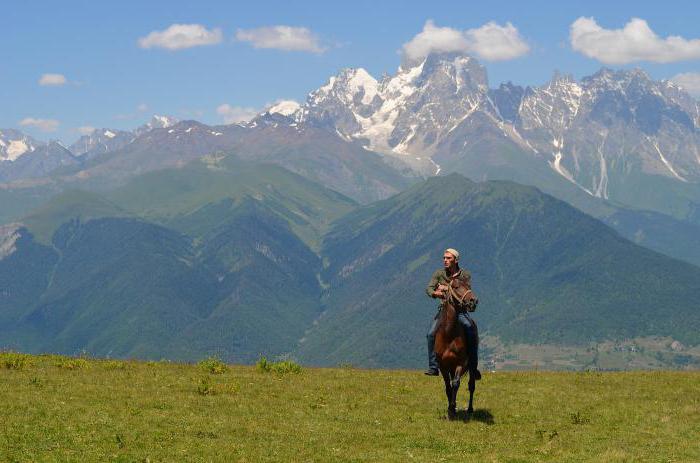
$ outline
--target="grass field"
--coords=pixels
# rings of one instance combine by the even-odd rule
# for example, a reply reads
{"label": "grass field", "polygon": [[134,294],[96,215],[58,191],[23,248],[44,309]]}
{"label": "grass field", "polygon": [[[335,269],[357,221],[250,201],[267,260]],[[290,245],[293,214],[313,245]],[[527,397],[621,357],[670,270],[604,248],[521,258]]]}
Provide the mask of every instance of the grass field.
{"label": "grass field", "polygon": [[[294,370],[295,365],[227,366],[212,362],[199,365],[153,362],[78,359],[55,356],[29,356],[6,353],[0,355],[0,461],[234,462],[285,461],[297,462],[366,461],[603,462],[700,462],[700,372],[555,373],[538,371],[486,373],[477,386],[474,415],[455,421],[445,420],[445,400],[441,379],[423,376],[419,371],[359,370],[350,368]],[[463,410],[468,392],[462,388],[459,406]]]}

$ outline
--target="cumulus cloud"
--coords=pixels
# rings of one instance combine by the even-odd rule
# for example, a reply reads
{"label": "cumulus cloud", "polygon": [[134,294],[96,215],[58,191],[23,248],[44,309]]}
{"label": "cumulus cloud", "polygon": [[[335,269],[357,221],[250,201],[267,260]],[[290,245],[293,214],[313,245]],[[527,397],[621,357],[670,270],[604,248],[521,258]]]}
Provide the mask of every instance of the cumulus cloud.
{"label": "cumulus cloud", "polygon": [[93,133],[96,130],[95,127],[89,126],[82,126],[77,128],[76,127],[76,131],[82,135],[89,135]]}
{"label": "cumulus cloud", "polygon": [[220,29],[207,30],[204,26],[197,24],[174,24],[164,30],[152,32],[138,40],[140,48],[164,48],[170,50],[178,50],[192,47],[219,44],[222,40],[222,33]]}
{"label": "cumulus cloud", "polygon": [[44,119],[38,118],[28,117],[23,119],[18,123],[22,126],[27,126],[36,128],[44,132],[51,132],[56,131],[59,125],[59,121],[52,119]]}
{"label": "cumulus cloud", "polygon": [[670,80],[678,85],[683,89],[692,95],[696,97],[700,97],[700,73],[694,73],[691,72],[687,73],[682,73],[675,76],[670,79]]}
{"label": "cumulus cloud", "polygon": [[594,18],[580,17],[570,25],[570,41],[572,48],[588,57],[593,58],[603,63],[619,65],[639,61],[648,61],[662,63],[696,59],[700,58],[700,39],[685,39],[679,36],[659,37],[649,26],[645,19],[633,18],[621,29],[606,29],[599,26]]}
{"label": "cumulus cloud", "polygon": [[61,74],[51,73],[46,73],[48,74],[43,74],[39,80],[39,85],[44,86],[61,86],[66,84],[67,80],[65,76]]}
{"label": "cumulus cloud", "polygon": [[320,54],[327,49],[321,45],[318,36],[308,29],[303,27],[296,27],[281,25],[276,26],[264,27],[252,29],[238,29],[236,33],[236,38],[238,41],[249,42],[255,48],[277,49],[287,51],[302,51]]}
{"label": "cumulus cloud", "polygon": [[232,106],[228,104],[223,104],[217,107],[216,111],[223,119],[226,124],[229,124],[248,121],[257,115],[259,111],[257,109],[249,107]]}
{"label": "cumulus cloud", "polygon": [[419,61],[432,52],[455,52],[468,53],[489,61],[494,61],[514,59],[527,53],[531,49],[514,26],[509,22],[502,26],[494,22],[489,22],[478,28],[470,29],[462,31],[448,27],[437,27],[431,19],[425,23],[423,30],[402,46],[403,58],[410,62]]}

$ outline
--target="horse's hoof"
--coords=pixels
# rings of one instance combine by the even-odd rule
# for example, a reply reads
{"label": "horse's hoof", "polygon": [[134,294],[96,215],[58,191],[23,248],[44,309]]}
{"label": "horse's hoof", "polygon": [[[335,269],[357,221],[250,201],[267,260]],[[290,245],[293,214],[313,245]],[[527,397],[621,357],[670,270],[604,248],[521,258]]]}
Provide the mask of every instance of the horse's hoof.
{"label": "horse's hoof", "polygon": [[450,408],[448,410],[448,419],[450,420],[454,420],[456,417],[457,416],[456,409]]}

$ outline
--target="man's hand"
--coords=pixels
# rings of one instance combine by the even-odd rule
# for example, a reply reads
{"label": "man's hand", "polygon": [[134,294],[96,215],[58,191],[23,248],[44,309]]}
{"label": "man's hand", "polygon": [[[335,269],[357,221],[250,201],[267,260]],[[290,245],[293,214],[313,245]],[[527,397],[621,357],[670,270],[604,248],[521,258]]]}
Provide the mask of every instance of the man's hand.
{"label": "man's hand", "polygon": [[433,293],[434,297],[439,298],[444,298],[448,289],[448,286],[441,284],[440,284]]}

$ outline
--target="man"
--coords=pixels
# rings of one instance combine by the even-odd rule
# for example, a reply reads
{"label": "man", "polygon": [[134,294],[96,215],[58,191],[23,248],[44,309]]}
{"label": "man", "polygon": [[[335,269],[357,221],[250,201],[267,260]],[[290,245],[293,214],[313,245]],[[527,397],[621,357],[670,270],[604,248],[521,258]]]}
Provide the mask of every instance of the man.
{"label": "man", "polygon": [[[459,267],[459,253],[456,249],[450,248],[444,251],[443,260],[444,268],[434,272],[426,289],[426,294],[432,298],[442,299],[438,310],[440,310],[448,292],[448,286],[453,279],[458,278],[463,280],[470,289],[471,287],[471,276],[469,272]],[[478,364],[478,342],[473,322],[467,312],[462,311],[458,315],[458,320],[463,327],[467,338],[467,347],[470,360],[468,367],[474,374],[476,379],[480,379],[481,375],[477,368]],[[439,317],[436,315],[427,336],[429,365],[425,375],[435,376],[439,374],[436,355],[434,351],[435,337]]]}

